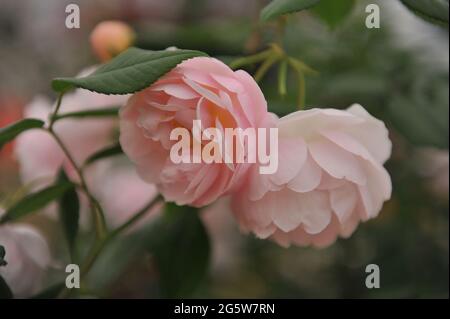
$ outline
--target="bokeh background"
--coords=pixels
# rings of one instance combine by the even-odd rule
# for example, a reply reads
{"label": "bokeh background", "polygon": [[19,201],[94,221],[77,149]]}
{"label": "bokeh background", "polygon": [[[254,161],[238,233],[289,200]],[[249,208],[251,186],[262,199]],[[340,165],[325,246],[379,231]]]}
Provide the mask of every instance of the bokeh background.
{"label": "bokeh background", "polygon": [[[275,26],[258,24],[259,11],[268,2],[256,0],[170,0],[71,0],[2,0],[0,11],[0,127],[21,118],[23,108],[37,93],[54,97],[50,85],[51,79],[58,76],[73,76],[82,68],[97,62],[90,48],[88,37],[95,25],[104,20],[117,19],[127,22],[136,30],[137,47],[156,50],[173,46],[204,51],[227,62],[237,57],[256,52],[275,39],[281,40],[288,53],[306,62],[321,74],[307,78],[306,106],[344,108],[356,102],[362,104],[373,114],[387,123],[393,143],[393,155],[386,165],[393,179],[393,197],[385,205],[378,218],[361,225],[350,239],[338,241],[329,248],[321,249],[292,247],[285,249],[272,243],[241,234],[231,215],[218,205],[202,212],[211,240],[211,261],[207,274],[191,297],[234,298],[345,298],[449,298],[449,226],[448,222],[449,182],[448,124],[449,108],[449,66],[448,28],[428,23],[405,8],[400,1],[389,0],[369,1],[359,0],[345,20],[332,28],[312,13],[305,11],[288,18],[285,32],[280,35]],[[158,271],[142,244],[149,228],[127,236],[109,249],[94,268],[89,278],[91,290],[86,295],[96,297],[150,298],[163,296],[160,291]],[[296,109],[296,93],[295,74],[289,74],[288,95],[281,98],[277,90],[277,71],[274,67],[260,83],[271,110],[282,116]],[[21,187],[12,143],[0,152],[0,202]],[[45,230],[55,256],[61,255],[62,265],[65,258],[59,237],[57,223],[37,214],[28,221]],[[364,23],[366,15],[364,8],[367,3],[377,3],[381,10],[381,29],[367,29]],[[81,11],[81,29],[65,29],[65,6],[70,3],[79,4]],[[365,285],[365,266],[376,263],[381,269],[381,288],[369,290]],[[60,264],[48,273],[47,285],[57,282],[64,274]],[[186,244],[185,249],[197,249]]]}

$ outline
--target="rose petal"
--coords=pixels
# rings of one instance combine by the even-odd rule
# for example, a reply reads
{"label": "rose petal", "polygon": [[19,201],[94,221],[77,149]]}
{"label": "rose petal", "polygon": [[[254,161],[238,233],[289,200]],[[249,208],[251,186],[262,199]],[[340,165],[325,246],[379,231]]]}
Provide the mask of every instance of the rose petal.
{"label": "rose petal", "polygon": [[354,186],[348,183],[345,185],[330,191],[330,199],[331,207],[335,213],[338,218],[339,222],[342,224],[346,222],[353,212],[356,206],[357,200],[358,199],[357,192]]}
{"label": "rose petal", "polygon": [[356,157],[350,153],[339,147],[335,144],[324,139],[320,139],[309,144],[309,149],[314,160],[330,175],[338,179],[346,178],[348,180],[361,185],[366,185],[367,179],[363,167]]}
{"label": "rose petal", "polygon": [[297,192],[302,192],[302,193],[311,191],[318,187],[321,182],[322,176],[322,170],[315,162],[309,154],[307,158],[300,171],[288,184],[289,188]]}

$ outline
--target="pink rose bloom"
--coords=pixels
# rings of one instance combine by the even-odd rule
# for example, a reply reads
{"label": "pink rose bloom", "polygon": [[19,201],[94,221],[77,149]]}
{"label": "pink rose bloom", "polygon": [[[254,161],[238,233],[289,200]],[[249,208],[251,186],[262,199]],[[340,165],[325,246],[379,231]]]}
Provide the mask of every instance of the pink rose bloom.
{"label": "pink rose bloom", "polygon": [[[29,183],[38,180],[45,179],[49,185],[56,175],[59,168],[64,161],[64,155],[52,137],[47,133],[41,130],[36,129],[23,133],[17,137],[16,142],[15,153],[19,163],[21,178],[24,183]],[[24,114],[24,118],[35,118],[47,121],[52,105],[48,98],[41,96],[37,96],[25,107]]]}
{"label": "pink rose bloom", "polygon": [[[167,201],[173,201],[180,205],[190,205],[199,207],[211,203],[221,196],[230,192],[237,187],[249,165],[240,163],[233,164],[221,163],[173,163],[170,157],[170,149],[177,141],[170,140],[170,134],[173,128],[184,127],[192,133],[193,120],[201,120],[202,128],[219,128],[222,133],[225,128],[265,127],[269,124],[271,117],[267,111],[267,106],[263,94],[251,76],[242,70],[234,72],[227,66],[214,58],[198,57],[183,62],[148,88],[133,95],[120,113],[121,145],[128,157],[136,164],[139,175],[147,182],[155,183]],[[220,154],[224,157],[230,154]]]}
{"label": "pink rose bloom", "polygon": [[[17,139],[16,154],[20,165],[23,182],[28,183],[40,178],[50,178],[50,182],[57,174],[60,167],[64,167],[68,175],[75,179],[76,175],[72,166],[52,137],[42,130],[31,130],[20,135]],[[114,131],[117,126],[116,120],[109,118],[81,119],[64,119],[55,123],[54,130],[68,148],[78,165],[80,165],[94,153],[113,143]],[[129,96],[109,95],[99,94],[80,89],[65,95],[59,113],[75,112],[123,105]],[[48,122],[48,117],[54,107],[47,98],[37,97],[25,109],[25,117],[41,119]],[[79,76],[84,76],[94,71],[93,67],[81,72]]]}
{"label": "pink rose bloom", "polygon": [[[99,201],[105,213],[109,226],[114,228],[119,226],[125,222],[157,196],[157,189],[153,184],[149,184],[140,179],[136,172],[134,167],[128,163],[115,163],[119,161],[109,161],[109,166],[104,173],[96,179],[92,188],[95,196]],[[138,226],[150,221],[161,211],[161,207],[154,207],[148,211],[146,216]]]}
{"label": "pink rose bloom", "polygon": [[243,188],[233,196],[233,211],[243,230],[252,232],[261,238],[269,238],[284,246],[288,246],[292,243],[300,246],[311,245],[322,247],[333,243],[338,236],[349,237],[360,222],[377,216],[383,204],[391,195],[391,179],[382,164],[389,158],[391,151],[391,143],[384,123],[374,118],[359,105],[354,105],[346,110],[324,109],[314,109],[295,112],[280,119],[278,124],[279,132],[279,160],[278,171],[271,175],[260,175],[255,164],[249,172],[249,176]]}
{"label": "pink rose bloom", "polygon": [[[51,261],[49,249],[47,243],[40,233],[36,231],[33,227],[26,225],[13,224],[9,225],[4,225],[0,226],[0,244],[4,247],[6,252],[5,259],[7,262],[7,266],[0,266],[0,274],[11,289],[15,297],[22,298],[29,297],[37,292],[41,287],[42,280],[45,274],[46,269],[50,266]],[[3,214],[0,207],[0,216]]]}
{"label": "pink rose bloom", "polygon": [[[77,180],[78,176],[69,161],[53,138],[46,131],[35,129],[22,133],[16,140],[15,153],[19,163],[22,182],[26,184],[31,184],[34,191],[53,183],[62,167],[70,178]],[[114,134],[118,127],[118,121],[110,117],[105,118],[81,119],[62,119],[54,124],[54,129],[69,150],[79,166],[94,153],[114,143]],[[92,109],[120,106],[126,102],[128,96],[110,95],[99,94],[80,89],[65,95],[62,102],[59,113],[77,112]],[[27,105],[24,112],[25,118],[36,118],[48,122],[48,118],[54,106],[46,97],[38,96]],[[87,184],[90,188],[97,177],[105,173],[106,161],[101,161],[90,166],[86,171]],[[80,192],[82,224],[88,224],[89,216],[83,212],[88,211],[88,201]],[[96,67],[91,67],[81,72],[78,76],[84,76],[94,71]],[[56,208],[52,203],[46,210],[54,216]]]}

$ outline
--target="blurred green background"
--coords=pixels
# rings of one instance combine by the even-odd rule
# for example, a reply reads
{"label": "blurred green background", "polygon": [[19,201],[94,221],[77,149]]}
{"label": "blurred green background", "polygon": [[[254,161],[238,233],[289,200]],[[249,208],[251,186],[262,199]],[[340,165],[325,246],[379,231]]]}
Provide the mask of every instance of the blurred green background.
{"label": "blurred green background", "polygon": [[[329,248],[321,249],[291,247],[287,249],[239,233],[238,227],[228,214],[204,216],[211,241],[211,261],[207,272],[192,297],[265,298],[269,297],[306,298],[414,298],[449,297],[448,159],[449,127],[449,91],[448,26],[434,25],[413,14],[399,0],[356,1],[351,10],[337,17],[307,10],[287,18],[284,32],[280,32],[276,23],[263,24],[258,21],[259,12],[268,1],[248,0],[175,0],[171,1],[117,0],[104,1],[3,0],[0,11],[0,127],[19,117],[24,106],[37,93],[52,95],[50,81],[53,77],[74,75],[83,67],[97,62],[89,48],[88,35],[98,22],[111,19],[120,19],[130,24],[137,32],[137,47],[156,50],[172,47],[201,50],[226,61],[262,50],[272,41],[280,41],[289,55],[297,57],[320,73],[306,78],[306,106],[344,108],[359,102],[374,115],[386,122],[393,142],[393,155],[386,165],[393,179],[393,195],[377,218],[361,225],[350,239],[338,241]],[[128,236],[110,248],[94,268],[89,279],[91,290],[86,295],[108,297],[162,297],[159,272],[143,243],[152,229],[151,225],[146,229]],[[277,79],[278,71],[274,66],[260,83],[271,110],[280,116],[296,110],[297,86],[294,74],[288,73],[288,94],[282,98],[278,92]],[[17,165],[10,145],[0,153],[0,198],[20,187]],[[54,251],[64,260],[65,256],[56,239],[60,235],[54,222],[36,216],[30,221],[46,229]],[[76,2],[81,8],[81,29],[68,30],[64,27],[65,5]],[[367,29],[365,25],[365,5],[376,2],[381,8],[381,29]],[[365,266],[376,263],[381,269],[381,289],[365,288]],[[49,284],[58,281],[65,273],[55,268],[49,276]],[[188,244],[181,248],[194,251],[197,247]],[[338,18],[339,23],[325,23]]]}

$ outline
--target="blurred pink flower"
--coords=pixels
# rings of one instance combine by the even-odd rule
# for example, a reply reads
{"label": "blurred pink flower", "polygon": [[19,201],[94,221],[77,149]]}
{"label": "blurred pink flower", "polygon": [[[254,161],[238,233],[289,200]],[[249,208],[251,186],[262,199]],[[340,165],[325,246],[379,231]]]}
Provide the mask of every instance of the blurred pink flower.
{"label": "blurred pink flower", "polygon": [[[64,157],[63,153],[50,135],[42,130],[32,130],[23,133],[17,137],[15,151],[20,167],[21,178],[24,183],[28,183],[40,179],[47,179],[49,184],[56,175],[59,169],[62,165],[64,161]],[[46,121],[51,111],[51,104],[50,100],[42,96],[37,96],[25,107],[24,114],[24,118],[34,118]]]}
{"label": "blurred pink flower", "polygon": [[272,175],[259,175],[255,164],[250,170],[247,181],[241,190],[233,195],[233,211],[242,229],[254,233],[261,238],[270,238],[283,246],[288,246],[292,243],[298,245],[326,246],[334,242],[338,236],[347,237],[351,235],[359,223],[377,216],[383,204],[391,195],[391,179],[382,164],[389,158],[391,151],[391,143],[384,123],[374,118],[359,105],[353,105],[348,110],[316,109],[295,112],[279,120],[279,160],[278,171]]}
{"label": "blurred pink flower", "polygon": [[[33,191],[49,185],[57,178],[60,168],[64,168],[67,175],[76,181],[78,177],[71,164],[53,138],[43,130],[36,129],[25,132],[18,137],[15,152],[19,163],[21,178],[24,184],[33,185]],[[118,122],[116,118],[106,117],[108,118],[80,119],[74,119],[66,118],[55,123],[54,129],[73,156],[75,161],[79,166],[94,153],[110,145],[114,142],[115,133],[118,129]],[[129,96],[97,94],[86,90],[75,90],[74,93],[65,94],[59,113],[73,112],[110,107],[119,107],[124,104]],[[25,108],[25,117],[41,119],[47,122],[53,107],[51,102],[46,97],[38,96]],[[88,167],[85,174],[88,186],[99,185],[95,181],[106,173],[108,159]],[[88,216],[84,213],[88,208],[87,199],[80,192],[80,198],[82,205],[82,224],[87,224]],[[79,76],[84,76],[94,71],[96,67],[91,67],[81,72]],[[55,210],[54,203],[47,210],[53,214]]]}
{"label": "blurred pink flower", "polygon": [[[130,218],[152,200],[157,194],[156,188],[153,184],[149,184],[140,179],[134,168],[129,162],[125,163],[113,163],[116,161],[109,161],[110,166],[106,169],[106,173],[99,176],[94,183],[93,190],[94,194],[99,201],[106,214],[109,225],[114,228],[119,226]],[[143,223],[147,222],[152,219],[161,211],[161,207],[154,207],[148,211],[146,216],[137,227]]]}
{"label": "blurred pink flower", "polygon": [[[54,178],[62,166],[71,178],[76,178],[72,166],[52,137],[42,130],[31,130],[20,135],[17,139],[16,154],[21,167],[21,177],[25,183],[44,177]],[[108,118],[82,119],[65,119],[55,123],[54,130],[71,152],[77,164],[81,165],[91,155],[114,142],[114,131],[117,127],[117,121],[112,118]],[[59,113],[64,113],[111,107],[119,107],[125,103],[129,96],[117,95],[104,95],[80,89],[65,95]],[[36,118],[48,122],[48,117],[54,107],[46,97],[37,96],[25,109],[24,114],[26,118]],[[81,72],[78,76],[84,76],[94,71],[96,67],[91,67]]]}
{"label": "blurred pink flower", "polygon": [[415,156],[417,160],[417,165],[418,173],[427,180],[427,185],[434,194],[444,199],[448,200],[449,196],[449,150],[438,149],[430,147],[417,149]]}
{"label": "blurred pink flower", "polygon": [[243,237],[239,235],[239,231],[233,217],[230,206],[230,197],[225,197],[216,201],[212,204],[203,208],[201,212],[201,218],[208,232],[212,246],[211,253],[211,267],[214,272],[231,272],[237,269],[241,266],[242,248],[242,243]]}
{"label": "blurred pink flower", "polygon": [[224,128],[233,128],[264,127],[269,126],[272,118],[268,112],[266,102],[260,89],[251,76],[242,70],[234,72],[227,66],[218,60],[205,57],[199,57],[185,61],[160,79],[150,87],[133,95],[120,113],[121,145],[128,157],[134,162],[141,177],[148,182],[155,183],[167,201],[174,201],[181,206],[187,204],[199,207],[211,203],[221,196],[230,192],[237,187],[248,168],[249,164],[203,163],[173,163],[169,157],[171,147],[176,141],[170,141],[170,133],[174,128],[183,127],[191,130],[194,120],[201,120],[203,128],[217,127],[223,132]]}
{"label": "blurred pink flower", "polygon": [[[47,243],[40,233],[30,226],[23,224],[13,224],[9,225],[4,225],[0,226],[0,244],[4,247],[6,252],[5,259],[7,262],[7,266],[0,266],[0,274],[5,280],[10,287],[15,297],[22,298],[28,297],[34,294],[39,290],[47,268],[50,266],[51,260],[49,249]],[[0,216],[4,213],[0,207],[0,209]]]}

